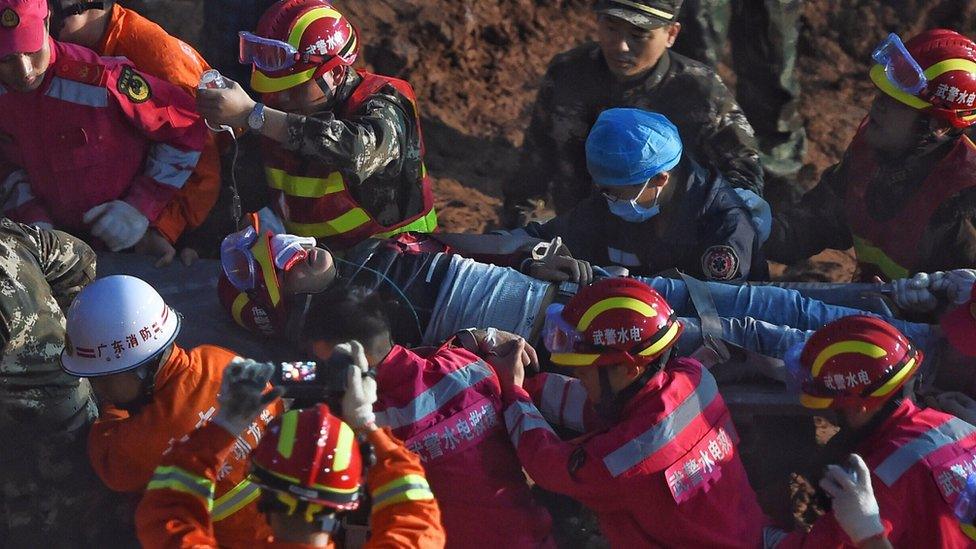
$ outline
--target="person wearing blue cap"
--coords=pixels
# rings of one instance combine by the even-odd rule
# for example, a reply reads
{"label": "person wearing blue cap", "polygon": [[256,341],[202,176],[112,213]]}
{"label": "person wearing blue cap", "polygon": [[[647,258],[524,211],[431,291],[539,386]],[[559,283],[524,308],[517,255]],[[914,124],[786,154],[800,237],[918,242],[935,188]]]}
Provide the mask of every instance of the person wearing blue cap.
{"label": "person wearing blue cap", "polygon": [[560,236],[575,258],[599,265],[618,265],[628,268],[632,274],[647,275],[674,268],[696,277],[722,281],[761,280],[768,278],[768,268],[760,249],[761,241],[749,207],[722,176],[708,171],[684,154],[677,128],[664,115],[638,109],[620,108],[606,110],[599,116],[586,141],[586,159],[588,171],[598,191],[578,204],[574,209],[544,224],[532,223],[518,230],[543,240]]}

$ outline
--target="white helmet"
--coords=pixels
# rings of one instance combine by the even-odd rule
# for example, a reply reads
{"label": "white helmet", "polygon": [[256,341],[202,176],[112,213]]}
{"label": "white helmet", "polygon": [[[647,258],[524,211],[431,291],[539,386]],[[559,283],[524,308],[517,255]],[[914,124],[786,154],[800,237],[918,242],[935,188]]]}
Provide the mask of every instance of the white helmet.
{"label": "white helmet", "polygon": [[64,350],[61,355],[61,367],[69,374],[80,377],[96,377],[132,370],[149,362],[174,341],[180,330],[181,322],[179,315],[168,306],[153,287],[141,279],[125,275],[113,275],[93,281],[77,295],[67,312]]}

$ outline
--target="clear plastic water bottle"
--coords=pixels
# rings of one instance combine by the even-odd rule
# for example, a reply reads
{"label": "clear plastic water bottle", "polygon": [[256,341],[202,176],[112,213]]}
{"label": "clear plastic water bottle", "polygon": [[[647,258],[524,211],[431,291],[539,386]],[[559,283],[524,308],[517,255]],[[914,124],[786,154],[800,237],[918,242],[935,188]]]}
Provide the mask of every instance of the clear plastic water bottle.
{"label": "clear plastic water bottle", "polygon": [[226,89],[229,87],[226,81],[220,73],[215,69],[210,69],[202,74],[198,85],[198,89]]}

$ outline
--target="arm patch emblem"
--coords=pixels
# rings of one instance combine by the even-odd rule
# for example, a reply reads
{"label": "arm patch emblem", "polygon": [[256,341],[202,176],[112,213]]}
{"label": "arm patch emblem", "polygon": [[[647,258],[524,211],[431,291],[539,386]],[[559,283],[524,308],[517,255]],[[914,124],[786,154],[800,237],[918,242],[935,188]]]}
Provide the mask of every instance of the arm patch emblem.
{"label": "arm patch emblem", "polygon": [[731,280],[735,278],[739,271],[739,259],[734,249],[727,245],[716,245],[708,248],[702,256],[702,269],[703,273],[707,278],[715,280]]}
{"label": "arm patch emblem", "polygon": [[132,103],[142,103],[148,100],[153,96],[149,85],[145,78],[129,66],[124,66],[119,77],[117,85],[118,91],[129,99]]}

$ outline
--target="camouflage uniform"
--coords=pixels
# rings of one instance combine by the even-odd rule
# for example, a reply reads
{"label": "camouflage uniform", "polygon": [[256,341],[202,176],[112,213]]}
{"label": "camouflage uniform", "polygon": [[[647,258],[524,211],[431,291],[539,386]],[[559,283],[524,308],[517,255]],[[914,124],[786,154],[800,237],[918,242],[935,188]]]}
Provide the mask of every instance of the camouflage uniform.
{"label": "camouflage uniform", "polygon": [[666,116],[677,126],[686,150],[704,167],[718,171],[735,187],[752,190],[761,195],[763,187],[763,173],[752,128],[728,90],[715,72],[702,64],[667,50],[649,74],[633,82],[620,83],[609,71],[598,44],[589,43],[556,56],[548,68],[533,109],[531,122],[526,134],[518,171],[504,186],[506,222],[509,226],[518,225],[519,212],[536,208],[535,200],[542,199],[550,191],[556,213],[566,212],[589,194],[592,186],[585,162],[585,138],[600,112],[613,107],[634,107],[658,112]]}
{"label": "camouflage uniform", "polygon": [[726,41],[731,43],[732,65],[736,75],[736,98],[755,129],[768,183],[794,177],[802,165],[806,144],[806,136],[799,110],[799,81],[795,71],[801,2],[796,0],[685,0],[679,19],[682,29],[673,49],[715,68],[721,60]]}
{"label": "camouflage uniform", "polygon": [[[413,106],[389,85],[379,92],[370,96],[354,116],[340,120],[331,110],[310,116],[287,114],[288,140],[281,146],[311,160],[335,167],[345,176],[354,199],[381,224],[392,225],[420,212],[424,208],[420,186],[414,185],[404,188],[402,174],[406,172],[412,182],[420,178],[412,176],[422,170],[421,144],[419,128],[414,128]],[[341,105],[346,101],[363,79],[356,73],[351,71],[334,104]]]}
{"label": "camouflage uniform", "polygon": [[89,466],[86,450],[87,428],[98,414],[87,382],[63,373],[59,365],[64,336],[63,309],[95,275],[95,254],[85,243],[63,232],[41,230],[0,218],[0,403],[0,436],[4,445],[0,457],[0,488],[3,494],[0,509],[0,547],[51,547],[96,545],[110,541],[115,535],[99,530],[107,520],[106,506],[110,497]]}

